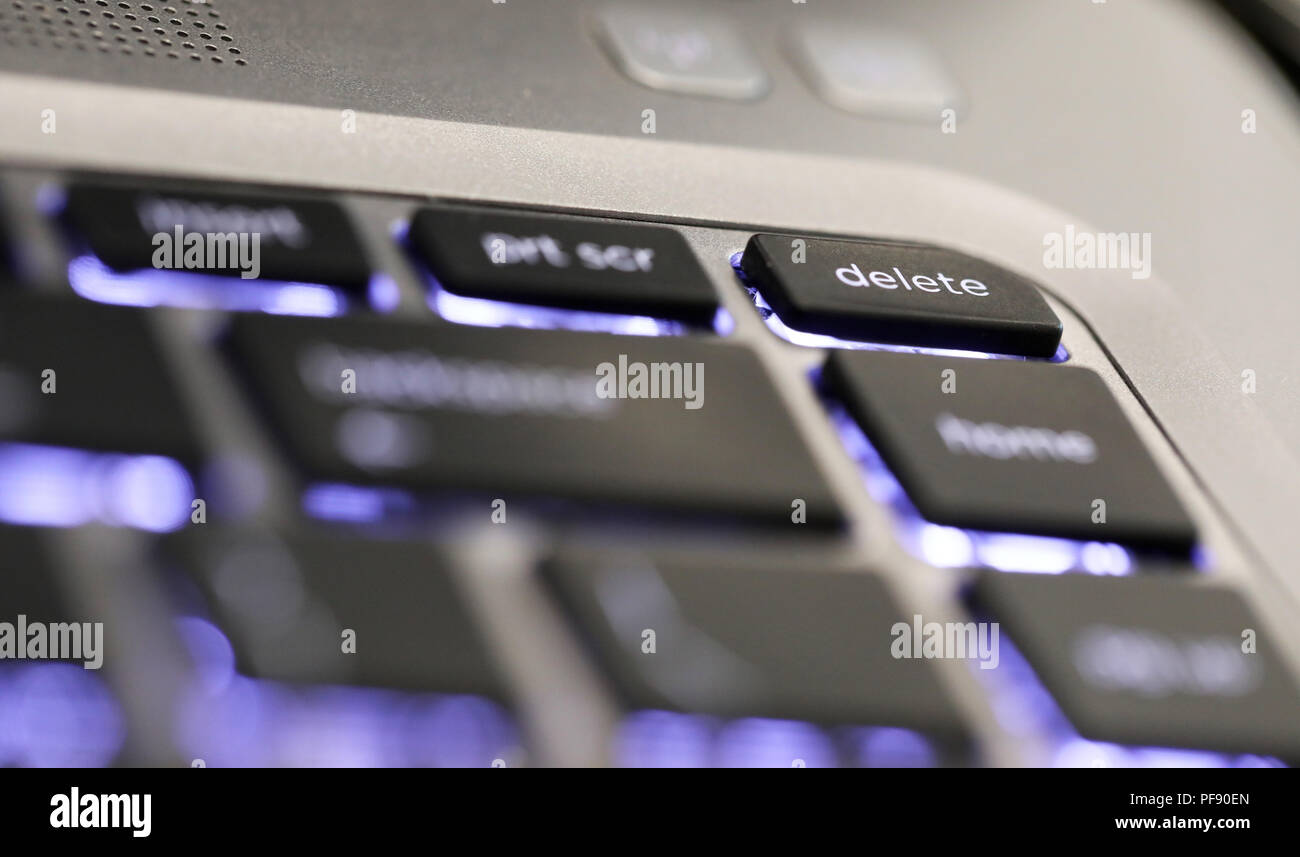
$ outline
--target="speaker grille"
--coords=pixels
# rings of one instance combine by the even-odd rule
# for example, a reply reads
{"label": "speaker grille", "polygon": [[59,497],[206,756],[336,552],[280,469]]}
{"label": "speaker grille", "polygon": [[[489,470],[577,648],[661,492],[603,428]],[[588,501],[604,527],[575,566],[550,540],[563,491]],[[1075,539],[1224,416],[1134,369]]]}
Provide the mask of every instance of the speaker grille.
{"label": "speaker grille", "polygon": [[124,0],[0,0],[0,43],[19,48],[45,48],[106,54],[132,55],[240,67],[248,64],[213,0],[163,0],[159,2],[128,2]]}

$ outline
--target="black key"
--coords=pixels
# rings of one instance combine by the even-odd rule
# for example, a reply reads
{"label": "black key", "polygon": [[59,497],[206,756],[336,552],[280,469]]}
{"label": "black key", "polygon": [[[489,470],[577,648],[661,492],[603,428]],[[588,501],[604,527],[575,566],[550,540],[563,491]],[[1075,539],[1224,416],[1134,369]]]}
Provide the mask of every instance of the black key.
{"label": "black key", "polygon": [[[1225,588],[1192,585],[1176,575],[1120,578],[1085,575],[1043,576],[987,572],[978,578],[973,594],[978,604],[1016,644],[1078,731],[1089,739],[1139,746],[1177,746],[1232,753],[1257,753],[1300,761],[1300,691],[1278,654],[1273,640],[1240,596]],[[1252,652],[1247,654],[1246,630],[1253,632]]]}
{"label": "black key", "polygon": [[913,729],[947,739],[959,739],[964,733],[961,720],[927,660],[895,658],[891,653],[894,625],[911,623],[876,576],[817,568],[802,560],[788,564],[752,557],[653,558],[637,554],[565,553],[548,563],[545,570],[561,601],[581,627],[628,710],[652,709],[735,717],[792,719],[822,724],[886,725]]}
{"label": "black key", "polygon": [[762,234],[751,237],[742,258],[742,271],[784,323],[796,329],[854,340],[1043,357],[1055,354],[1061,337],[1061,323],[1032,282],[987,262],[939,247],[877,241],[841,241]]}
{"label": "black key", "polygon": [[[74,615],[58,582],[57,571],[44,541],[46,534],[41,529],[0,525],[0,555],[5,557],[6,573],[0,575],[0,623],[9,623],[15,627],[7,630],[7,646],[18,646],[25,654],[32,635],[16,633],[17,616],[22,615],[28,627],[58,623],[86,621],[89,617]],[[21,660],[18,648],[1,648],[5,651],[1,665],[9,659]]]}
{"label": "black key", "polygon": [[826,366],[826,381],[858,421],[923,517],[932,522],[966,528],[1128,543],[1134,547],[1188,554],[1195,540],[1195,527],[1100,377],[1093,371],[1051,364],[846,350],[833,352]]}
{"label": "black key", "polygon": [[[345,684],[415,691],[474,694],[505,702],[507,693],[452,574],[448,559],[429,542],[369,541],[321,533],[239,533],[227,530],[193,528],[168,540],[168,551],[201,588],[216,621],[232,642],[239,671],[251,677],[301,683]],[[354,652],[344,652],[345,628],[354,632]]]}
{"label": "black key", "polygon": [[51,531],[0,525],[0,553],[4,567],[0,577],[0,724],[4,725],[0,746],[0,767],[101,767],[112,763],[121,751],[125,729],[123,712],[106,683],[106,672],[123,667],[122,652],[105,643],[111,633],[104,616],[82,608],[59,580],[59,571],[48,541]]}
{"label": "black key", "polygon": [[145,316],[138,310],[108,307],[80,301],[10,295],[0,302],[0,440],[114,452],[160,454],[193,466],[201,455],[192,423]]}
{"label": "black key", "polygon": [[409,235],[412,246],[422,256],[443,288],[458,295],[564,308],[601,311],[674,319],[704,325],[711,323],[718,305],[714,290],[686,242],[677,231],[665,227],[483,209],[437,208],[421,210],[412,221]]}
{"label": "black key", "polygon": [[48,530],[0,525],[0,556],[4,557],[5,571],[0,577],[0,671],[6,667],[60,661],[94,672],[105,664],[103,617],[95,617],[74,606],[59,579],[59,574],[46,541]]}
{"label": "black key", "polygon": [[[809,525],[839,522],[830,493],[756,357],[746,348],[702,338],[622,337],[604,334],[430,325],[382,319],[308,319],[249,315],[235,318],[229,345],[293,455],[311,479],[490,493],[492,497],[533,495],[650,506],[680,512],[751,516],[790,526],[795,500],[803,500]],[[604,398],[601,394],[655,392],[633,381],[653,371],[661,398]],[[355,374],[355,393],[341,392],[350,372]]]}
{"label": "black key", "polygon": [[[206,252],[208,236],[257,236],[258,279],[318,283],[359,291],[366,289],[371,271],[359,239],[342,207],[328,199],[267,192],[241,192],[188,186],[107,184],[86,181],[73,184],[68,191],[66,214],[72,226],[101,261],[118,271],[155,268],[155,235],[164,234],[174,239],[178,228],[184,237],[197,232],[204,240],[205,251],[196,270],[209,274],[237,277],[252,269],[228,246],[223,256]],[[183,258],[163,267],[180,268]]]}

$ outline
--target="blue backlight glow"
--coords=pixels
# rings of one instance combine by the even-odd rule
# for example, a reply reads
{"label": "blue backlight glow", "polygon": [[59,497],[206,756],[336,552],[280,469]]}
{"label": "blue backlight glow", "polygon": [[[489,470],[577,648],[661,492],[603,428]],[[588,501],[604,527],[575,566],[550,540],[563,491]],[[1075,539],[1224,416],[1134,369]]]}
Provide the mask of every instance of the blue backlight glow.
{"label": "blue backlight glow", "polygon": [[924,736],[911,730],[891,727],[854,727],[827,729],[807,722],[761,718],[726,719],[721,717],[656,710],[642,710],[629,713],[622,721],[615,737],[614,762],[623,767],[832,767],[851,766],[874,767],[931,767],[938,764],[937,752]]}
{"label": "blue backlight glow", "polygon": [[519,765],[524,759],[519,737],[511,716],[496,703],[477,696],[407,692],[338,685],[299,686],[245,677],[235,671],[231,646],[223,633],[204,618],[184,617],[177,627],[195,665],[195,679],[181,708],[175,738],[184,752],[212,767],[489,767],[495,764]]}
{"label": "blue backlight glow", "polygon": [[375,274],[370,279],[367,291],[370,306],[378,312],[386,313],[394,311],[399,305],[401,300],[401,291],[396,281],[391,277],[385,274]]}
{"label": "blue backlight glow", "polygon": [[63,662],[32,662],[0,665],[0,767],[105,767],[118,756],[125,738],[125,722],[120,708],[96,672],[84,669],[81,665]]}
{"label": "blue backlight glow", "polygon": [[774,767],[814,767],[821,768],[837,766],[836,749],[829,735],[817,727],[808,723],[760,718],[745,718],[725,723],[717,736],[715,750],[715,766],[728,768],[745,767],[753,768]]}
{"label": "blue backlight glow", "polygon": [[407,514],[417,507],[417,502],[412,495],[399,489],[356,485],[341,483],[318,483],[307,486],[301,500],[303,511],[316,519],[344,523],[374,523],[395,515]]}
{"label": "blue backlight glow", "polygon": [[178,462],[161,456],[87,452],[74,449],[26,444],[0,443],[0,521],[22,525],[68,527],[97,523],[161,532],[176,530],[188,521],[195,489],[188,473]]}
{"label": "blue backlight glow", "polygon": [[[340,315],[347,309],[347,301],[341,290],[320,284],[253,279],[249,280],[190,271],[143,269],[127,272],[114,271],[92,255],[80,255],[71,260],[68,267],[68,276],[71,287],[79,296],[101,303],[141,307],[168,306],[184,308],[235,311],[258,311],[274,314],[322,317]],[[384,291],[382,283],[377,287],[372,282],[372,290]]]}
{"label": "blue backlight glow", "polygon": [[685,332],[685,325],[652,317],[558,309],[468,297],[454,294],[436,286],[431,286],[428,300],[432,309],[445,319],[460,324],[489,327],[511,327],[591,331],[640,336],[656,336],[679,335]]}

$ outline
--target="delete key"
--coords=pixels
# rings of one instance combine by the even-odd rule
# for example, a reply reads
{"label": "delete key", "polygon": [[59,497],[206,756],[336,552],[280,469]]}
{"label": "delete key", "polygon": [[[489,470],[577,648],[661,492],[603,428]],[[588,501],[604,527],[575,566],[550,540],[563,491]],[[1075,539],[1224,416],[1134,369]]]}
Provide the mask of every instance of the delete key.
{"label": "delete key", "polygon": [[985,261],[940,247],[879,241],[825,240],[786,235],[759,234],[750,238],[740,264],[745,275],[785,325],[797,330],[852,340],[1049,358],[1056,352],[1061,336],[1061,323],[1035,285],[1027,279]]}

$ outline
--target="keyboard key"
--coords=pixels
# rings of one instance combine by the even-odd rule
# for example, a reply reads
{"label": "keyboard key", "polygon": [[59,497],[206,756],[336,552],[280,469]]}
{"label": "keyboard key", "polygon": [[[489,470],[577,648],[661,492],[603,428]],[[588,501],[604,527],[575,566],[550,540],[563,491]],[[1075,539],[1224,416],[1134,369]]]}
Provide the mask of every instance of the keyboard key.
{"label": "keyboard key", "polygon": [[1061,339],[1061,323],[1034,285],[1026,279],[991,264],[957,252],[936,247],[878,241],[841,241],[762,234],[751,237],[742,258],[742,271],[784,323],[799,330],[853,340],[1042,357],[1053,356]]}
{"label": "keyboard key", "polygon": [[[38,529],[0,525],[0,554],[5,557],[6,573],[0,575],[0,623],[15,623],[20,613],[30,628],[57,622],[82,621],[89,617],[74,616],[58,583],[58,571],[44,542],[45,533]],[[16,633],[11,628],[9,642],[14,648],[6,650],[0,664],[10,659],[20,660],[27,654],[30,635]],[[76,659],[80,665],[83,659]]]}
{"label": "keyboard key", "polygon": [[430,543],[361,540],[320,532],[241,532],[193,527],[163,545],[173,567],[184,572],[198,587],[171,586],[182,606],[176,625],[196,678],[177,710],[177,733],[183,752],[212,766],[513,767],[526,761],[505,683],[458,586],[446,554]]}
{"label": "keyboard key", "polygon": [[[321,533],[245,533],[196,527],[168,539],[167,548],[183,570],[197,582],[218,625],[232,641],[239,673],[252,677],[303,683],[345,684],[418,691],[473,694],[505,701],[506,691],[453,577],[447,558],[429,542],[372,541]],[[354,652],[344,652],[344,629],[353,631]]]}
{"label": "keyboard key", "polygon": [[410,241],[444,289],[457,295],[544,306],[658,317],[705,325],[711,323],[718,306],[716,293],[681,234],[665,227],[483,209],[432,208],[420,211],[411,223]]}
{"label": "keyboard key", "polygon": [[[747,348],[695,337],[622,337],[604,334],[431,325],[373,318],[311,319],[249,315],[234,318],[228,343],[260,402],[310,480],[380,484],[413,489],[487,492],[490,497],[543,496],[645,506],[688,514],[713,513],[753,517],[790,526],[795,500],[804,500],[808,524],[832,524],[841,520],[828,490],[756,357]],[[344,383],[355,379],[355,392],[343,392]]]}
{"label": "keyboard key", "polygon": [[187,465],[194,465],[201,456],[193,425],[146,318],[140,311],[107,307],[79,301],[10,294],[0,301],[0,441],[67,447],[107,452],[148,453],[167,456]]}
{"label": "keyboard key", "polygon": [[0,738],[0,767],[101,767],[112,764],[122,750],[126,731],[124,714],[104,681],[105,667],[121,666],[120,653],[106,649],[104,617],[77,609],[59,578],[59,569],[46,542],[47,531],[0,525],[0,556],[4,557],[4,573],[0,575]]}
{"label": "keyboard key", "polygon": [[973,359],[837,349],[826,364],[825,380],[868,436],[921,515],[932,522],[978,530],[1015,532],[1122,543],[1185,555],[1195,542],[1195,527],[1098,374],[1088,370],[1045,363]]}
{"label": "keyboard key", "polygon": [[961,720],[927,660],[894,658],[891,631],[897,622],[910,623],[878,578],[871,575],[809,567],[805,561],[786,564],[758,557],[656,558],[634,554],[567,551],[548,563],[544,569],[560,600],[588,640],[628,710],[658,710],[733,717],[777,718],[829,725],[881,725],[914,729],[949,741],[965,735]]}
{"label": "keyboard key", "polygon": [[[253,273],[262,280],[325,284],[360,292],[367,287],[371,272],[363,247],[342,207],[326,198],[302,197],[270,191],[246,192],[196,186],[126,185],[87,181],[74,183],[68,190],[66,217],[97,258],[118,272],[154,268],[159,245],[154,236],[166,235],[176,255],[161,266],[248,279],[244,274]],[[187,260],[179,251],[195,232],[202,236],[204,252]],[[214,240],[232,235],[244,245]],[[174,240],[179,230],[182,237],[179,244]]]}
{"label": "keyboard key", "polygon": [[939,123],[945,108],[956,109],[962,100],[958,88],[937,56],[925,46],[902,34],[881,29],[834,25],[822,22],[797,28],[792,45],[797,66],[812,88],[831,105],[852,112],[872,116]]}
{"label": "keyboard key", "polygon": [[690,95],[751,101],[764,95],[769,88],[767,75],[738,34],[724,22],[706,18],[696,12],[686,13],[662,8],[615,6],[604,10],[597,16],[598,36],[615,64],[631,79],[653,89]]}
{"label": "keyboard key", "polygon": [[[979,576],[972,595],[980,608],[1001,624],[1075,727],[1085,738],[1128,745],[1195,748],[1230,753],[1256,753],[1300,761],[1300,691],[1278,654],[1274,642],[1240,596],[1226,588],[1194,585],[1176,575],[1121,578],[1084,575],[1042,576],[987,572]],[[1245,653],[1245,631],[1253,631],[1253,652]]]}

